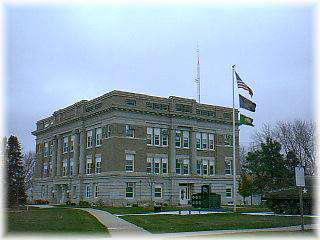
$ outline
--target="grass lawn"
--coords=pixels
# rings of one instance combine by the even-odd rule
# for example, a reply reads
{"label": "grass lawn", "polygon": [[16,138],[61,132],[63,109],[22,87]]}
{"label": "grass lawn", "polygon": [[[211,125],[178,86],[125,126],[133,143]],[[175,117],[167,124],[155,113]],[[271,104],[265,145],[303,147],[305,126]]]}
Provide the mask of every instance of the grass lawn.
{"label": "grass lawn", "polygon": [[[122,218],[139,226],[153,233],[185,232],[198,231],[216,230],[239,229],[265,228],[298,225],[300,224],[300,217],[271,216],[257,216],[243,215],[239,213],[220,213],[218,214],[194,215],[164,215],[124,216]],[[305,217],[305,224],[309,224],[312,222],[311,218]]]}
{"label": "grass lawn", "polygon": [[98,233],[103,234],[108,233],[107,228],[102,225],[96,218],[92,216],[88,213],[81,210],[76,209],[60,208],[48,208],[44,209],[32,208],[29,210],[9,210],[7,213],[7,230],[9,233],[26,232],[36,232],[67,233]]}

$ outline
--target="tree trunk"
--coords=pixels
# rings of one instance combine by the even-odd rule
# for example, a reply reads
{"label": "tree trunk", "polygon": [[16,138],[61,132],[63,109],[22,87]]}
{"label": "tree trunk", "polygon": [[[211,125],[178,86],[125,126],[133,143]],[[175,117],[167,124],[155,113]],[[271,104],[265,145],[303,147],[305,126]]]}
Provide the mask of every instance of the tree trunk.
{"label": "tree trunk", "polygon": [[243,197],[243,203],[245,207],[246,204],[245,197]]}
{"label": "tree trunk", "polygon": [[251,197],[250,202],[251,200],[251,207],[252,205],[252,195],[249,197]]}

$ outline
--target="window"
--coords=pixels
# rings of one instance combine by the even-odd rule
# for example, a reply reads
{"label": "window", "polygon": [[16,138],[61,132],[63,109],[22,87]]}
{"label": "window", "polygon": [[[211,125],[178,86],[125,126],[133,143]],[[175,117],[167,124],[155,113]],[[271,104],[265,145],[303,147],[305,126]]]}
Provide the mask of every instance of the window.
{"label": "window", "polygon": [[147,158],[147,165],[146,169],[147,173],[152,173],[152,158]]}
{"label": "window", "polygon": [[207,160],[203,160],[203,175],[207,175],[208,173],[208,161]]}
{"label": "window", "polygon": [[189,148],[189,131],[183,131],[183,147],[185,148]]}
{"label": "window", "polygon": [[166,129],[161,129],[161,134],[162,142],[162,146],[167,146],[168,144],[168,130]]}
{"label": "window", "polygon": [[86,198],[90,198],[91,196],[91,186],[90,185],[86,185]]}
{"label": "window", "polygon": [[175,133],[175,146],[180,148],[181,146],[181,131],[180,130],[176,130]]}
{"label": "window", "polygon": [[160,172],[160,164],[161,158],[154,158],[154,172],[155,174],[159,174]]}
{"label": "window", "polygon": [[70,139],[70,151],[71,153],[74,149],[74,145],[75,137],[73,134]]}
{"label": "window", "polygon": [[232,117],[232,113],[224,113],[224,118],[228,120],[230,120]]}
{"label": "window", "polygon": [[196,170],[198,175],[201,175],[202,165],[202,161],[197,161],[197,163]]}
{"label": "window", "polygon": [[166,158],[162,158],[162,173],[166,174],[167,172],[167,163],[168,159]]}
{"label": "window", "polygon": [[231,198],[232,196],[232,186],[226,186],[226,191],[225,189],[226,193],[226,197],[228,198]]}
{"label": "window", "polygon": [[225,134],[224,142],[225,146],[232,146],[233,144],[233,135],[231,134]]}
{"label": "window", "polygon": [[43,166],[43,174],[46,178],[48,175],[48,165],[46,162]]}
{"label": "window", "polygon": [[197,149],[201,149],[201,133],[198,133],[197,131],[196,136],[196,147]]}
{"label": "window", "polygon": [[166,104],[163,104],[151,102],[146,102],[146,107],[148,108],[160,110],[165,110],[166,112],[169,108],[170,107]]}
{"label": "window", "polygon": [[215,162],[214,161],[210,161],[209,164],[209,175],[214,175],[215,173]]}
{"label": "window", "polygon": [[214,149],[214,134],[210,133],[209,136],[209,149],[212,150]]}
{"label": "window", "polygon": [[67,167],[68,165],[67,160],[64,160],[63,163],[62,175],[65,176],[67,176]]}
{"label": "window", "polygon": [[107,125],[107,137],[111,137],[111,125],[109,125],[111,124]]}
{"label": "window", "polygon": [[91,174],[92,172],[92,156],[90,155],[88,155],[86,161],[86,174]]}
{"label": "window", "polygon": [[199,114],[200,115],[214,117],[215,116],[215,112],[213,111],[208,110],[196,109],[196,114]]}
{"label": "window", "polygon": [[162,196],[162,187],[159,185],[155,185],[154,190],[154,197],[157,198],[161,198]]}
{"label": "window", "polygon": [[133,172],[134,170],[134,155],[132,154],[126,154],[125,169],[126,172]]}
{"label": "window", "polygon": [[134,184],[133,182],[129,182],[127,183],[126,184],[126,198],[133,198],[134,196]]}
{"label": "window", "polygon": [[153,157],[155,158],[149,157],[147,159],[147,173],[159,174],[163,173],[166,174],[168,170],[167,168],[167,164],[168,160],[167,157],[163,158],[159,157]]}
{"label": "window", "polygon": [[95,161],[96,173],[99,174],[101,173],[101,154],[97,154],[95,157]]}
{"label": "window", "polygon": [[102,103],[101,102],[96,104],[95,104],[94,108],[97,109],[101,108],[102,107]]}
{"label": "window", "polygon": [[44,198],[45,192],[45,185],[41,185],[41,198]]}
{"label": "window", "polygon": [[63,153],[69,152],[68,151],[68,137],[64,137],[63,140]]}
{"label": "window", "polygon": [[160,128],[154,128],[154,141],[153,141],[155,146],[159,146],[160,144]]}
{"label": "window", "polygon": [[225,173],[226,175],[230,175],[231,173],[231,160],[225,160]]}
{"label": "window", "polygon": [[73,175],[74,171],[74,163],[73,158],[70,158],[70,164],[69,169],[70,175]]}
{"label": "window", "polygon": [[76,195],[77,191],[76,193],[77,189],[76,185],[74,185],[72,190],[72,194],[74,199],[76,198]]}
{"label": "window", "polygon": [[167,146],[168,144],[168,130],[166,129],[156,128],[148,127],[147,130],[147,145],[163,146]]}
{"label": "window", "polygon": [[189,174],[189,160],[185,159],[184,161],[183,159],[182,170],[182,174]]}
{"label": "window", "polygon": [[202,149],[207,149],[208,145],[207,142],[208,144],[207,136],[208,138],[207,134],[208,135],[207,133],[201,133],[202,145]]}
{"label": "window", "polygon": [[188,105],[180,104],[176,104],[176,111],[188,113],[192,113],[192,106]]}
{"label": "window", "polygon": [[126,99],[126,104],[132,106],[136,106],[136,100],[132,99]]}
{"label": "window", "polygon": [[44,157],[47,157],[49,152],[48,147],[48,142],[45,142],[44,145]]}
{"label": "window", "polygon": [[153,132],[153,128],[148,127],[147,130],[147,145],[152,145],[152,138]]}
{"label": "window", "polygon": [[90,131],[87,131],[87,148],[91,148],[92,146],[92,130],[88,130]]}
{"label": "window", "polygon": [[130,125],[125,125],[125,136],[128,137],[132,137],[133,139],[134,135],[134,128]]}
{"label": "window", "polygon": [[51,176],[53,168],[52,162],[49,162],[49,173]]}
{"label": "window", "polygon": [[49,156],[52,156],[53,152],[53,142],[51,142],[49,146]]}
{"label": "window", "polygon": [[177,161],[176,164],[176,172],[177,174],[181,174],[181,163]]}
{"label": "window", "polygon": [[97,183],[95,186],[95,191],[94,196],[96,199],[99,195],[99,187]]}
{"label": "window", "polygon": [[101,146],[102,136],[102,129],[101,128],[97,128],[96,131],[96,146]]}

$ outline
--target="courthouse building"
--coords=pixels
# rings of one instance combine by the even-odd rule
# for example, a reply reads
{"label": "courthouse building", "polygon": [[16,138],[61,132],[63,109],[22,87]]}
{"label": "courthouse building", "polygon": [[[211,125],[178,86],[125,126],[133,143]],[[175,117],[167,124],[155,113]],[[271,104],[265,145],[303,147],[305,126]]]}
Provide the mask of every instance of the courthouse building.
{"label": "courthouse building", "polygon": [[[104,95],[89,101],[83,100],[72,105],[54,112],[51,116],[37,121],[37,129],[31,133],[36,137],[36,146],[37,160],[35,170],[33,193],[33,200],[40,199],[46,199],[53,203],[62,203],[68,200],[76,202],[83,200],[91,202],[103,202],[104,204],[123,205],[134,203],[165,203],[173,205],[185,205],[190,204],[191,194],[200,192],[202,186],[206,185],[210,187],[211,191],[220,194],[223,204],[233,203],[232,128],[232,108],[197,103],[196,100],[172,96],[166,98],[119,91],[112,91]],[[239,131],[236,125],[236,154],[237,172],[239,175]],[[241,200],[237,195],[237,201]]]}

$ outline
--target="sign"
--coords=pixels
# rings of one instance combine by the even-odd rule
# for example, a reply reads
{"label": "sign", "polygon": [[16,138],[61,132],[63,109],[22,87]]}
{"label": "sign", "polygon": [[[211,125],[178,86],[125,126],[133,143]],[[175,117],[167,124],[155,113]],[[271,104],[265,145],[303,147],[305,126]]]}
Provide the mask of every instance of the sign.
{"label": "sign", "polygon": [[295,172],[296,186],[305,187],[305,182],[304,169],[301,165],[300,167],[295,167]]}

